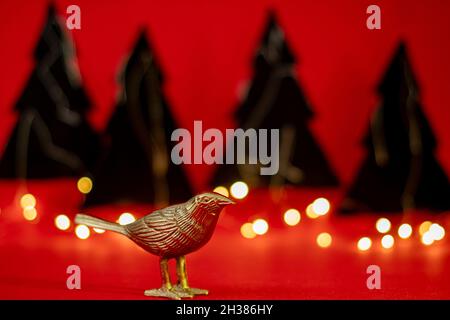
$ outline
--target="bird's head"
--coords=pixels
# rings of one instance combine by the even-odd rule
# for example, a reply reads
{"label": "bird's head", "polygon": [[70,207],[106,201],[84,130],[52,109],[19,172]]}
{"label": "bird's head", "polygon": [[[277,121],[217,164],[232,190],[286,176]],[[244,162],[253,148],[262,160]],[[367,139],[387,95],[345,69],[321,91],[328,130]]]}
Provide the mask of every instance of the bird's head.
{"label": "bird's head", "polygon": [[231,204],[235,204],[234,201],[220,194],[216,193],[202,193],[192,198],[192,199],[196,206],[200,207],[200,208],[205,210],[209,213],[215,215],[220,213],[221,209],[226,206]]}

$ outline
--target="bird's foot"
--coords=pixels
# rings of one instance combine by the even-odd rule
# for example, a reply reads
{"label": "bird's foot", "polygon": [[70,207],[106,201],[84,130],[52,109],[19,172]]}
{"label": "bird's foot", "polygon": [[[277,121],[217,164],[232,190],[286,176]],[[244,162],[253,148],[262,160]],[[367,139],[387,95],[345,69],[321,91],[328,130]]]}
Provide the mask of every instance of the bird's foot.
{"label": "bird's foot", "polygon": [[187,298],[188,297],[192,297],[191,298],[197,295],[208,295],[209,291],[205,289],[193,288],[184,288],[179,284],[178,284],[174,286],[172,290],[178,294],[185,294]]}
{"label": "bird's foot", "polygon": [[184,297],[174,291],[173,288],[170,289],[166,287],[160,287],[162,288],[145,290],[144,293],[145,296],[159,297],[172,299],[177,300],[179,300]]}

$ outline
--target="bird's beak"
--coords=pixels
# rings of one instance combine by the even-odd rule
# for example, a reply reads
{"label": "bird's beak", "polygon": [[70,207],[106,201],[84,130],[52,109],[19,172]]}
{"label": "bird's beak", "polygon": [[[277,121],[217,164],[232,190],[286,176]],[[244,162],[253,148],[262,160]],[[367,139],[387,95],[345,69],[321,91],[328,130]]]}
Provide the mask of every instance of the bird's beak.
{"label": "bird's beak", "polygon": [[235,204],[235,201],[232,200],[226,197],[222,197],[219,202],[219,204],[224,206],[228,205]]}

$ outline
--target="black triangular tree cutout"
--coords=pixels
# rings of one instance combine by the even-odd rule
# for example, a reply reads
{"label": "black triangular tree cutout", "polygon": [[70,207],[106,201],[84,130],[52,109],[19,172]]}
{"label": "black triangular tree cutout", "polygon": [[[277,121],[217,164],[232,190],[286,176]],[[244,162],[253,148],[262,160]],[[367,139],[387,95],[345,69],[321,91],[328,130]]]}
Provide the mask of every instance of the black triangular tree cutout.
{"label": "black triangular tree cutout", "polygon": [[285,40],[284,33],[277,23],[274,13],[270,14],[254,64],[254,75],[248,93],[236,112],[236,118],[239,128],[270,129],[280,129],[280,166],[278,174],[273,176],[260,176],[259,165],[219,165],[211,181],[212,186],[222,185],[227,186],[237,180],[243,180],[252,186],[283,185],[307,186],[311,187],[328,186],[336,186],[338,181],[319,146],[309,128],[309,122],[313,117],[313,113],[296,78],[294,67],[295,59]]}
{"label": "black triangular tree cutout", "polygon": [[364,142],[367,155],[342,205],[342,212],[367,211],[384,211],[400,212],[408,209],[419,208],[434,210],[450,210],[450,185],[447,177],[435,158],[436,141],[431,128],[422,110],[418,88],[407,53],[406,46],[401,42],[378,88],[378,92],[382,100],[380,105],[372,116],[370,126]]}
{"label": "black triangular tree cutout", "polygon": [[161,88],[163,79],[158,65],[147,41],[146,34],[142,32],[127,62],[122,79],[122,96],[111,118],[106,131],[110,141],[110,147],[93,178],[94,186],[92,191],[87,195],[85,205],[95,205],[109,203],[154,203],[162,205],[186,200],[192,196],[191,188],[182,167],[173,164],[170,158],[170,154],[173,144],[171,137],[172,131],[177,128]]}
{"label": "black triangular tree cutout", "polygon": [[96,162],[99,148],[99,139],[89,125],[86,119],[86,113],[90,107],[90,103],[82,86],[76,67],[73,47],[63,30],[58,20],[54,7],[50,6],[47,21],[34,52],[36,66],[31,75],[22,94],[16,104],[15,109],[19,114],[18,121],[12,133],[0,163],[0,178],[49,178],[63,176],[80,176],[89,171]]}

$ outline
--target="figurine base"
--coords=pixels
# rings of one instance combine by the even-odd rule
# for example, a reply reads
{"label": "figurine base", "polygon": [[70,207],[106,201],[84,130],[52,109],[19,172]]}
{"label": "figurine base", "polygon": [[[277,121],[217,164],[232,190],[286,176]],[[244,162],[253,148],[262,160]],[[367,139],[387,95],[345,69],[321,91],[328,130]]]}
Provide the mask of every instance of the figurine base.
{"label": "figurine base", "polygon": [[183,288],[179,285],[175,285],[171,290],[165,287],[154,289],[145,290],[144,293],[145,296],[149,296],[179,300],[183,298],[192,298],[197,295],[208,295],[209,291],[205,289],[191,288]]}
{"label": "figurine base", "polygon": [[181,299],[180,295],[179,295],[171,290],[164,287],[161,288],[145,290],[144,293],[145,296],[148,296],[165,298],[177,300],[179,300]]}
{"label": "figurine base", "polygon": [[205,289],[193,288],[183,288],[180,284],[176,285],[172,288],[172,291],[178,294],[186,294],[191,296],[192,297],[196,296],[197,295],[208,295],[209,293],[209,291]]}

